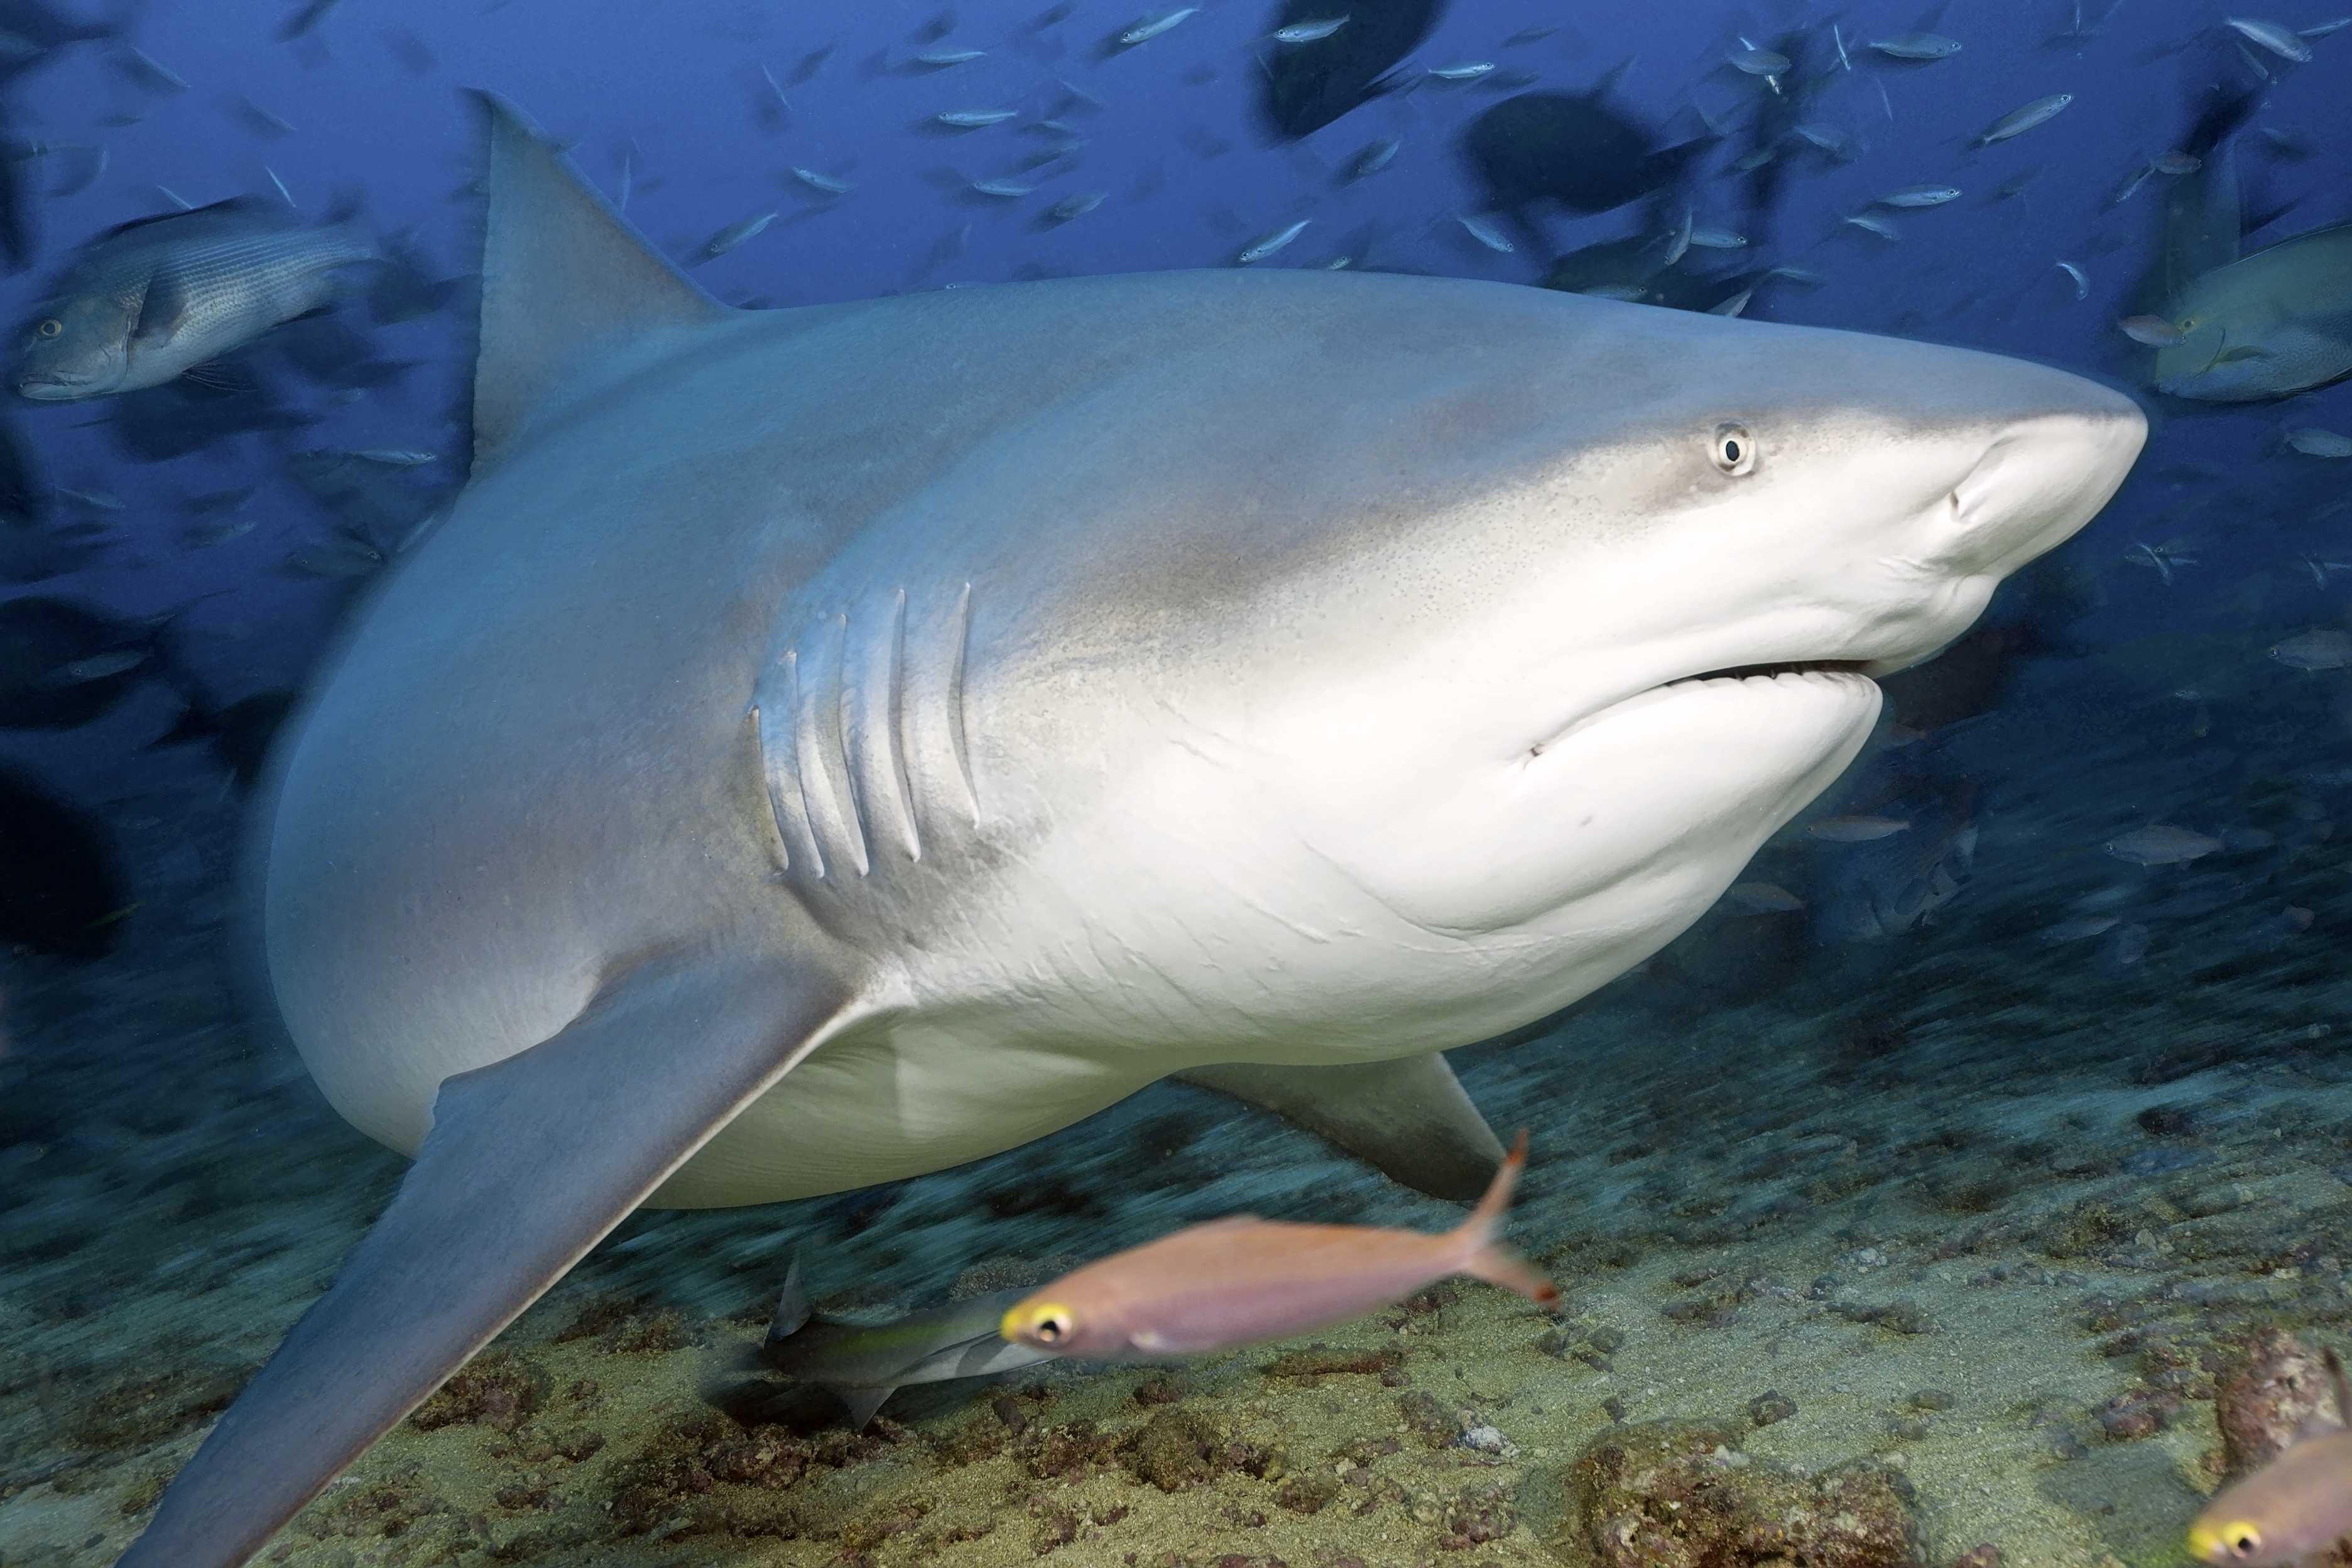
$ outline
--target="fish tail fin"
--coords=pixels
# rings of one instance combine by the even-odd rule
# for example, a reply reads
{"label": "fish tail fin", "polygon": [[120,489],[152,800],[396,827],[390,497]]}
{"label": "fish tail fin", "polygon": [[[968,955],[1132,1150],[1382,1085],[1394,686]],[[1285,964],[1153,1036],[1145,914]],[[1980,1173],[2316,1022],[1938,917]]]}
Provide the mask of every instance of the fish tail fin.
{"label": "fish tail fin", "polygon": [[1520,1294],[1547,1307],[1560,1299],[1557,1286],[1526,1262],[1517,1252],[1496,1237],[1526,1162],[1528,1133],[1522,1128],[1477,1205],[1454,1234],[1462,1241],[1466,1256],[1458,1271]]}
{"label": "fish tail fin", "polygon": [[1492,1178],[1486,1192],[1456,1234],[1482,1245],[1491,1238],[1502,1221],[1526,1163],[1528,1134],[1523,1127]]}
{"label": "fish tail fin", "polygon": [[1556,1284],[1529,1264],[1507,1244],[1491,1241],[1473,1255],[1461,1272],[1486,1282],[1513,1291],[1548,1309],[1559,1302],[1562,1295]]}

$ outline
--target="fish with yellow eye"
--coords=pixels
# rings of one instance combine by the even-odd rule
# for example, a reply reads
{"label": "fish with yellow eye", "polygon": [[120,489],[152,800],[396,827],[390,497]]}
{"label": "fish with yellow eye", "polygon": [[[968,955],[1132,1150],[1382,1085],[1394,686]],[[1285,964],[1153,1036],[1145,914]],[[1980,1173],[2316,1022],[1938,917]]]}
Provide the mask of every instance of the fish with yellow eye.
{"label": "fish with yellow eye", "polygon": [[1285,1223],[1243,1215],[1193,1226],[1150,1243],[1089,1264],[1023,1299],[1003,1314],[1003,1338],[1070,1358],[1115,1359],[1207,1353],[1313,1331],[1371,1312],[1440,1279],[1464,1274],[1514,1290],[1548,1308],[1559,1300],[1559,1289],[1496,1238],[1500,1223],[1525,1161],[1528,1138],[1523,1131],[1475,1210],[1461,1226],[1440,1234],[1353,1226]]}
{"label": "fish with yellow eye", "polygon": [[[2331,1547],[2352,1537],[2352,1426],[2314,1420],[2266,1465],[2216,1495],[2189,1527],[2189,1551],[2199,1562],[2241,1568],[2291,1568],[2321,1563]],[[2338,1356],[2332,1350],[2325,1356],[2341,1417],[2352,1422],[2352,1384]]]}

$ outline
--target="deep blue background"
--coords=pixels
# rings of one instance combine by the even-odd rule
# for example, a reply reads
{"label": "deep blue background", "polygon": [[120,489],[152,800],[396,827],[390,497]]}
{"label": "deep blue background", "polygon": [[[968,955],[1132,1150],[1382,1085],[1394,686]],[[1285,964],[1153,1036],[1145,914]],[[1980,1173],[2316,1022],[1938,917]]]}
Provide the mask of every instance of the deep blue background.
{"label": "deep blue background", "polygon": [[[1371,231],[1371,263],[1533,282],[1547,258],[1483,250],[1451,220],[1475,202],[1453,138],[1496,93],[1439,84],[1373,103],[1296,146],[1266,145],[1249,106],[1271,4],[1223,0],[1144,47],[1101,60],[1097,43],[1139,19],[1134,0],[1082,0],[1068,21],[1033,35],[1043,0],[965,0],[947,43],[992,51],[986,59],[928,75],[900,71],[940,4],[780,5],[516,0],[486,12],[477,0],[346,0],[308,40],[275,41],[290,3],[153,0],[133,37],[190,87],[161,98],[127,82],[99,45],[75,47],[18,88],[12,106],[20,136],[108,147],[109,168],[89,190],[44,205],[42,259],[0,302],[13,321],[74,245],[105,226],[164,209],[158,184],[197,203],[272,191],[266,164],[314,215],[344,185],[363,186],[372,225],[416,228],[444,271],[465,271],[470,124],[455,89],[478,84],[509,95],[564,139],[609,193],[625,142],[640,151],[631,217],[676,256],[741,216],[773,207],[783,218],[697,276],[723,297],[787,304],[848,299],[924,283],[1003,280],[1026,266],[1076,273],[1223,264],[1253,236],[1306,216],[1314,226],[1269,265],[1316,266]],[[1759,295],[1754,314],[2000,348],[2112,377],[2128,363],[2114,321],[2151,245],[2162,177],[2115,209],[2107,198],[2129,171],[2175,144],[2193,111],[2188,89],[2217,46],[2223,6],[2189,0],[2125,0],[2088,41],[2051,41],[2074,21],[2069,0],[2025,4],[1857,5],[1834,13],[1855,54],[1814,111],[1852,137],[1860,156],[1841,168],[1806,160],[1767,259],[1817,268],[1828,285]],[[2317,517],[2352,484],[2352,468],[2277,450],[2282,424],[2352,429],[2352,398],[2340,387],[2277,408],[2161,410],[2147,459],[2122,500],[2066,553],[2098,574],[2105,599],[2085,630],[2108,643],[2200,618],[2278,631],[2336,620],[2341,589],[2313,586],[2294,556],[2334,552],[2347,516]],[[332,595],[278,571],[287,551],[323,521],[253,437],[152,468],[123,461],[83,405],[16,410],[55,481],[121,498],[113,559],[58,586],[131,611],[167,608],[219,591],[191,612],[199,663],[233,695],[298,673],[323,633]],[[1416,63],[1494,59],[1574,89],[1630,58],[1620,93],[1680,138],[1697,132],[1694,100],[1721,118],[1768,88],[1722,64],[1737,33],[1760,40],[1825,10],[1696,4],[1598,7],[1458,0]],[[2268,199],[2304,198],[2269,238],[2346,216],[2348,29],[2283,79],[2257,120],[2310,142],[2317,155],[2268,172]],[[404,388],[335,409],[310,444],[465,449],[445,416],[465,350],[461,323],[442,320],[387,331],[385,352],[431,362]],[[997,177],[1040,142],[1014,123],[957,137],[916,129],[941,109],[1013,107],[1034,118],[1062,96],[1059,77],[1101,101],[1068,116],[1090,139],[1076,164],[1018,203],[977,203],[941,192],[935,172]],[[179,494],[258,479],[260,527],[229,544],[194,554],[177,545]],[[89,778],[158,724],[150,702],[78,737],[6,744]],[[1924,181],[1960,185],[1962,201],[1895,217],[1904,237],[1893,245],[1837,224],[1885,191]],[[1860,41],[1927,24],[1963,39],[1963,54],[1924,68],[1873,65]],[[1998,115],[2059,90],[2076,100],[2055,121],[1980,153],[1967,143]],[[2131,542],[2189,537],[2201,562],[2173,588],[2122,559]],[[781,80],[824,45],[836,47],[772,129],[754,115],[763,64]],[[1739,226],[1735,139],[1709,164],[1698,221]],[[1351,186],[1332,176],[1379,135],[1405,141],[1389,171]],[[242,93],[298,127],[283,141],[256,140],[223,107]],[[1050,231],[1034,221],[1053,201],[1090,189],[1109,193],[1095,213]],[[1639,209],[1555,227],[1560,248],[1624,231]],[[794,163],[851,179],[855,193],[824,204],[789,180]],[[383,43],[394,26],[422,38],[439,64],[415,74]],[[1535,44],[1504,48],[1510,34],[1576,10],[1575,23]],[[926,273],[924,258],[968,225],[961,255]],[[2078,303],[2056,260],[2084,268],[2093,293]],[[2276,18],[2296,27],[2328,19],[2298,1]],[[2031,169],[2022,195],[1994,203],[1993,190]]]}

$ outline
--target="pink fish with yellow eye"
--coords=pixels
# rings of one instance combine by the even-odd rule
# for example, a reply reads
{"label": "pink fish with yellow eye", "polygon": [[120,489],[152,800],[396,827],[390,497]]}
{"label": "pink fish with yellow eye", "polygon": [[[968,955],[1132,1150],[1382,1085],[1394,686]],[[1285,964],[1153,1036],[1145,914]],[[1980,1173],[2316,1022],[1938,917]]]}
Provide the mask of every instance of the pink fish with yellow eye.
{"label": "pink fish with yellow eye", "polygon": [[1439,1234],[1353,1226],[1285,1223],[1244,1214],[1197,1226],[1083,1267],[1011,1307],[1001,1322],[1003,1339],[1073,1358],[1115,1359],[1206,1353],[1315,1331],[1373,1311],[1440,1279],[1464,1274],[1514,1290],[1548,1308],[1559,1300],[1559,1289],[1496,1237],[1525,1160],[1528,1137],[1523,1130],[1475,1209],[1459,1227]]}
{"label": "pink fish with yellow eye", "polygon": [[[2329,1425],[2322,1418],[2312,1423],[2266,1464],[2217,1495],[2200,1514],[2188,1533],[2189,1551],[2200,1563],[2243,1568],[2282,1568],[2334,1560],[2326,1556],[2332,1547],[2352,1539],[2352,1426]],[[2325,1356],[2341,1419],[2352,1424],[2352,1383],[2336,1352]]]}

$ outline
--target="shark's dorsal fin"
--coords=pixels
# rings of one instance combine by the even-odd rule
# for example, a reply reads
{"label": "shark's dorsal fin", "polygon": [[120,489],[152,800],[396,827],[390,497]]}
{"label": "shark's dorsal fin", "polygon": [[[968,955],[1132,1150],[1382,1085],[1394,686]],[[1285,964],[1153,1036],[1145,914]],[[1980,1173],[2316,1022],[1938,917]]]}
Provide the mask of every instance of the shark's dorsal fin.
{"label": "shark's dorsal fin", "polygon": [[591,353],[659,329],[694,325],[724,318],[730,312],[644,242],[514,106],[487,92],[473,93],[483,117],[487,200],[478,350],[473,393],[474,461],[479,468]]}

